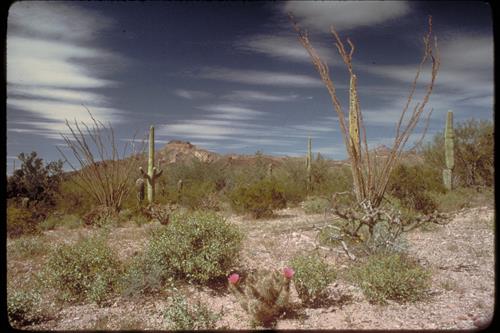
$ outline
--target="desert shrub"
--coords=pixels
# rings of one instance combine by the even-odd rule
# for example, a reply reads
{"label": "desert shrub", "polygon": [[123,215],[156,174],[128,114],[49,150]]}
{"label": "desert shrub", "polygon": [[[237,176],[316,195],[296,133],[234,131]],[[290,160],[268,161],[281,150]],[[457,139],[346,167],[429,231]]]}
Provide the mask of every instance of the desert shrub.
{"label": "desert shrub", "polygon": [[274,209],[284,208],[286,205],[286,201],[282,187],[276,181],[269,179],[264,179],[248,184],[239,184],[229,195],[233,209],[241,213],[250,213],[255,218],[259,218],[272,215]]}
{"label": "desert shrub", "polygon": [[149,260],[143,255],[134,257],[124,264],[124,271],[119,280],[118,288],[122,296],[129,297],[151,294],[155,294],[161,291],[165,282],[164,271],[162,267]]}
{"label": "desert shrub", "polygon": [[107,246],[106,239],[102,236],[93,236],[80,240],[74,244],[67,244],[59,245],[50,253],[45,271],[46,279],[49,285],[59,290],[61,299],[65,301],[75,301],[88,300],[101,304],[106,297],[114,291],[120,267],[119,263],[116,259],[116,254]]}
{"label": "desert shrub", "polygon": [[21,290],[8,290],[7,303],[7,311],[9,320],[13,327],[26,325],[42,321],[45,317],[41,307],[41,297],[37,292]]}
{"label": "desert shrub", "polygon": [[191,213],[183,213],[173,214],[170,223],[153,235],[149,242],[146,253],[147,259],[153,266],[160,267],[163,271],[163,276],[171,276],[195,282],[205,283],[224,276],[237,259],[240,251],[242,236],[238,229],[231,225],[220,216],[211,212],[196,211]]}
{"label": "desert shrub", "polygon": [[[456,124],[454,131],[455,139],[455,166],[453,172],[454,178],[454,182],[458,187],[481,186],[493,186],[494,180],[494,128],[492,122],[483,120],[479,121],[472,119]],[[422,150],[425,161],[427,163],[441,172],[445,167],[444,152],[444,136],[442,132],[436,135],[431,143],[427,144]]]}
{"label": "desert shrub", "polygon": [[43,256],[49,252],[49,246],[44,240],[39,237],[22,237],[15,240],[13,240],[11,244],[9,244],[7,248],[9,252],[9,256],[11,253],[12,255],[24,258],[32,258],[38,256]]}
{"label": "desert shrub", "polygon": [[439,170],[429,168],[422,164],[409,166],[404,164],[399,164],[393,171],[391,175],[388,190],[389,194],[399,199],[404,206],[419,212],[426,213],[430,213],[437,209],[438,204],[429,193],[432,192],[444,193],[444,188],[442,184],[442,179]]}
{"label": "desert shrub", "polygon": [[179,199],[179,203],[184,206],[194,210],[199,209],[209,209],[218,210],[218,202],[215,196],[215,183],[209,181],[205,181],[200,183],[191,183],[185,184],[180,192]]}
{"label": "desert shrub", "polygon": [[286,202],[290,204],[297,204],[303,201],[307,195],[307,179],[304,161],[290,159],[286,159],[277,169],[274,173],[276,181],[281,185]]}
{"label": "desert shrub", "polygon": [[58,227],[62,227],[70,229],[74,229],[79,227],[83,225],[83,221],[77,216],[72,214],[66,215],[68,214],[52,214],[38,225],[43,230],[52,230]]}
{"label": "desert shrub", "polygon": [[417,301],[424,298],[427,290],[430,286],[431,278],[431,274],[421,266],[413,259],[404,254],[387,252],[380,252],[367,258],[366,262],[352,268],[348,275],[351,279],[361,287],[366,297],[370,302],[384,304],[389,300],[400,302],[400,303]]}
{"label": "desert shrub", "polygon": [[221,313],[217,314],[213,312],[204,304],[199,301],[192,305],[189,305],[185,297],[178,295],[171,297],[169,297],[170,305],[164,312],[163,316],[168,330],[201,330],[214,329],[217,321],[221,317]]}
{"label": "desert shrub", "polygon": [[32,211],[26,208],[18,207],[12,204],[7,206],[7,233],[9,237],[18,237],[22,235],[35,234],[39,232],[38,219],[34,215]]}
{"label": "desert shrub", "polygon": [[487,205],[494,208],[494,191],[490,188],[469,188],[459,187],[461,188],[456,188],[451,191],[444,193],[433,193],[431,194],[436,202],[438,202],[438,208],[440,211],[449,212],[459,210],[464,208],[468,208]]}
{"label": "desert shrub", "polygon": [[317,157],[313,162],[311,166],[312,193],[318,195],[331,195],[331,193],[349,191],[352,189],[352,178],[350,168],[345,166],[333,166],[318,153]]}
{"label": "desert shrub", "polygon": [[83,216],[92,208],[94,204],[92,198],[81,188],[77,185],[73,179],[76,175],[69,175],[63,180],[60,185],[59,192],[56,198],[56,204],[57,210],[64,214],[74,215],[79,216]]}
{"label": "desert shrub", "polygon": [[105,206],[106,205],[102,205],[94,207],[83,216],[82,219],[85,225],[93,226],[98,227],[106,227],[119,225],[118,224],[120,220],[118,214],[114,208]]}
{"label": "desert shrub", "polygon": [[12,176],[7,178],[7,198],[19,198],[21,197],[28,198],[30,202],[34,202],[49,206],[54,206],[56,195],[58,191],[59,183],[61,182],[63,171],[63,161],[51,162],[45,166],[42,158],[37,157],[37,152],[32,152],[29,156],[22,153],[17,157],[22,163],[20,169],[15,170]]}
{"label": "desert shrub", "polygon": [[300,298],[304,304],[311,305],[319,305],[323,299],[328,295],[326,294],[328,285],[335,279],[336,275],[335,271],[317,255],[309,254],[311,255],[299,255],[292,258],[290,265],[295,270],[294,283],[295,287]]}
{"label": "desert shrub", "polygon": [[326,209],[331,206],[329,205],[331,204],[329,200],[323,197],[311,196],[310,195],[301,205],[302,207],[307,214],[317,214],[324,213],[325,209]]}

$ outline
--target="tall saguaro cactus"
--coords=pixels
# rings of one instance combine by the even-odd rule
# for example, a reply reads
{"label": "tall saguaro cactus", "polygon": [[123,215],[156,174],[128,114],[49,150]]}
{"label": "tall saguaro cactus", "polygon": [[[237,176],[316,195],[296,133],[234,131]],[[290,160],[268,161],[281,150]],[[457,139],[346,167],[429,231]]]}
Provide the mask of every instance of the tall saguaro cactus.
{"label": "tall saguaro cactus", "polygon": [[443,179],[444,185],[447,190],[452,190],[452,171],[454,167],[454,140],[453,117],[453,112],[448,110],[444,136],[445,156],[446,169],[443,170]]}
{"label": "tall saguaro cactus", "polygon": [[306,162],[307,182],[307,189],[310,190],[311,190],[312,180],[312,141],[310,137],[308,137],[308,149],[306,157]]}
{"label": "tall saguaro cactus", "polygon": [[142,175],[146,180],[147,186],[147,198],[149,203],[151,204],[154,202],[155,188],[155,182],[158,177],[162,174],[163,170],[158,170],[154,165],[154,156],[155,152],[154,145],[154,126],[150,126],[149,143],[148,169],[147,173],[145,173],[141,166],[139,169]]}

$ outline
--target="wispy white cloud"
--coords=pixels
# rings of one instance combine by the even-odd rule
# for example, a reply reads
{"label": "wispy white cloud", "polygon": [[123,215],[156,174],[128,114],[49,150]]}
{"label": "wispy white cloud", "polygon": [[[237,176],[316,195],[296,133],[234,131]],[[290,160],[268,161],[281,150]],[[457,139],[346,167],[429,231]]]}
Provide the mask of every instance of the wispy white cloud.
{"label": "wispy white cloud", "polygon": [[343,30],[379,24],[391,19],[402,18],[410,12],[410,7],[409,2],[405,1],[287,1],[282,8],[285,13],[291,12],[305,28],[312,28],[317,30],[326,32],[330,31],[330,26],[334,25],[337,30]]}
{"label": "wispy white cloud", "polygon": [[9,14],[9,27],[17,34],[48,38],[62,40],[86,41],[95,38],[96,31],[98,31],[112,27],[115,21],[111,18],[105,17],[98,13],[81,7],[70,2],[61,1],[59,2],[16,2],[10,7]]}
{"label": "wispy white cloud", "polygon": [[201,78],[218,80],[248,84],[257,85],[293,86],[298,87],[315,87],[322,86],[322,82],[318,79],[314,77],[306,75],[295,74],[283,72],[248,70],[243,70],[218,67],[205,67],[197,75],[197,77]]}
{"label": "wispy white cloud", "polygon": [[200,99],[207,98],[213,96],[212,94],[204,91],[190,90],[181,89],[177,89],[173,91],[174,94],[180,97],[191,100],[196,99]]}
{"label": "wispy white cloud", "polygon": [[[86,9],[69,2],[17,2],[10,8],[8,20],[7,51],[7,67],[8,107],[32,113],[42,120],[36,124],[23,124],[37,128],[33,133],[57,138],[57,133],[66,118],[90,121],[87,111],[80,104],[88,105],[96,119],[101,121],[118,120],[122,117],[121,111],[110,107],[110,100],[95,89],[117,86],[117,82],[104,77],[103,74],[125,64],[124,58],[111,52],[95,46],[95,38],[102,29],[109,29],[114,25],[113,21],[94,11]],[[16,118],[16,112],[9,110],[10,117]]]}
{"label": "wispy white cloud", "polygon": [[250,101],[250,102],[254,101],[259,102],[259,101],[268,102],[287,102],[297,100],[300,96],[296,94],[290,94],[286,95],[276,94],[265,92],[250,90],[235,90],[228,94],[222,96],[221,98],[223,99],[235,101],[246,101],[244,102]]}
{"label": "wispy white cloud", "polygon": [[[27,111],[48,121],[38,121],[12,122],[20,125],[29,127],[30,134],[37,134],[54,139],[61,139],[59,133],[68,133],[65,123],[66,119],[71,122],[75,121],[91,124],[92,120],[87,110],[82,105],[59,101],[54,101],[39,99],[29,99],[7,98],[7,106],[13,109]],[[115,123],[120,122],[122,118],[120,110],[108,107],[100,107],[94,106],[90,109],[95,119],[104,123],[110,122]]]}
{"label": "wispy white cloud", "polygon": [[261,116],[265,114],[264,112],[245,107],[235,105],[221,104],[213,105],[201,106],[197,108],[208,111],[212,111],[215,113],[207,115],[211,118],[228,119],[239,120],[252,119]]}
{"label": "wispy white cloud", "polygon": [[[290,61],[311,63],[311,59],[308,53],[299,42],[296,35],[281,36],[275,35],[256,35],[239,41],[234,45],[238,49],[244,51],[263,54],[272,57]],[[325,47],[321,45],[315,45],[315,48],[324,61],[331,65],[340,63],[339,56],[334,53],[331,48]]]}

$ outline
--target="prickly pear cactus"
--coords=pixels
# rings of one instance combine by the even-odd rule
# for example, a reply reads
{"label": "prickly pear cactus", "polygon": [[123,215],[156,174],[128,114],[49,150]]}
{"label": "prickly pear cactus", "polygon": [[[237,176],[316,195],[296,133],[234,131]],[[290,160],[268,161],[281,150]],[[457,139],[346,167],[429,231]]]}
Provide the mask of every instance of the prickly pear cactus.
{"label": "prickly pear cactus", "polygon": [[447,190],[451,190],[453,186],[452,182],[452,178],[453,174],[452,172],[454,167],[454,140],[453,117],[453,111],[448,111],[445,130],[445,140],[444,144],[445,148],[445,157],[446,169],[443,170],[443,179],[444,185]]}

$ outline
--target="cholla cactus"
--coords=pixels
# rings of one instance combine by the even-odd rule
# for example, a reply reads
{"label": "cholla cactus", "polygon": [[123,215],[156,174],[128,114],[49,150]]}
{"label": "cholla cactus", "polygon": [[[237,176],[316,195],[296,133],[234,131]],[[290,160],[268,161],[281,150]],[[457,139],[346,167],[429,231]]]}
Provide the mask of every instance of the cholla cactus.
{"label": "cholla cactus", "polygon": [[244,310],[251,315],[253,325],[269,326],[277,317],[285,311],[289,303],[290,283],[294,273],[293,269],[289,268],[284,268],[282,272],[277,270],[272,272],[266,271],[257,272],[249,276],[242,287],[239,275],[235,273],[228,277],[229,285],[229,289],[238,299]]}
{"label": "cholla cactus", "polygon": [[147,196],[149,204],[151,204],[154,202],[155,186],[155,180],[162,174],[162,170],[158,170],[154,165],[154,156],[155,152],[154,145],[154,127],[152,126],[150,127],[149,144],[149,152],[148,165],[148,169],[147,173],[140,167],[139,169],[143,177],[147,182]]}
{"label": "cholla cactus", "polygon": [[453,118],[453,111],[448,111],[446,124],[445,131],[445,155],[446,169],[443,170],[443,179],[444,185],[446,189],[451,190],[452,188],[452,171],[454,167],[454,141]]}

